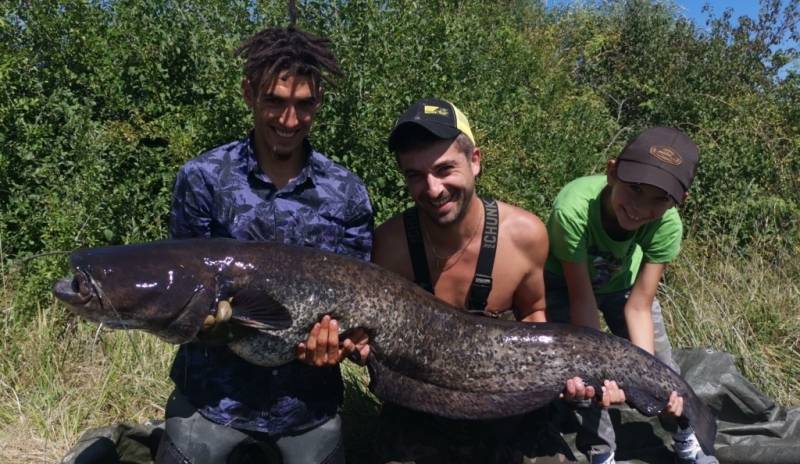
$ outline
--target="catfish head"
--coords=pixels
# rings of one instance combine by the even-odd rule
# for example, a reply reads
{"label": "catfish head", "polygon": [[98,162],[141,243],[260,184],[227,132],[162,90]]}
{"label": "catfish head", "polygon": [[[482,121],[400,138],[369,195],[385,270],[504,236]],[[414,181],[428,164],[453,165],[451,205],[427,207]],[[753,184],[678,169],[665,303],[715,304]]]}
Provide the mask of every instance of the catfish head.
{"label": "catfish head", "polygon": [[202,264],[202,259],[191,248],[170,246],[173,242],[164,241],[147,244],[105,247],[77,250],[70,255],[70,263],[74,271],[73,277],[60,280],[54,286],[54,295],[69,306],[72,311],[86,319],[120,329],[139,329],[152,333],[170,343],[182,343],[192,340],[202,328],[204,318],[210,313],[214,298],[214,276],[211,270]]}

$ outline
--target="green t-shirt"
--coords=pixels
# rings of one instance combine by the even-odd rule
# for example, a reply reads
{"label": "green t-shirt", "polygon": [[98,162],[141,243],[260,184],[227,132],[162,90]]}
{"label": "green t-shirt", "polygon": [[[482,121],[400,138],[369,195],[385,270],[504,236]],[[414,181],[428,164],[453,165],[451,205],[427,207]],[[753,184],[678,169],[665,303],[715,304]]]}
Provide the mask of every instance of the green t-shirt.
{"label": "green t-shirt", "polygon": [[595,294],[604,294],[628,289],[633,286],[642,262],[657,263],[667,263],[673,260],[679,251],[682,235],[682,223],[676,208],[670,208],[662,217],[639,228],[629,239],[622,241],[612,240],[602,226],[600,193],[607,184],[605,175],[595,175],[576,179],[566,185],[557,196],[547,226],[550,244],[550,252],[545,268],[552,273],[563,275],[561,261],[572,262],[586,262]]}

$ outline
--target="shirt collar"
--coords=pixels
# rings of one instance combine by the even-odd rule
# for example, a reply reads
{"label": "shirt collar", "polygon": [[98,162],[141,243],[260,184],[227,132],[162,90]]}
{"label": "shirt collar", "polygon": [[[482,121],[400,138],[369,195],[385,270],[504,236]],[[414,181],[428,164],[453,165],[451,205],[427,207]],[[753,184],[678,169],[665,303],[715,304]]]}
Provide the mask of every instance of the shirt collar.
{"label": "shirt collar", "polygon": [[[314,150],[308,139],[303,139],[303,149],[306,154],[306,160],[298,176],[289,183],[286,188],[302,185],[308,180],[314,185],[318,184],[321,176],[324,176],[327,170],[327,159],[318,152]],[[246,168],[248,173],[267,183],[272,184],[272,182],[266,174],[261,170],[255,155],[254,144],[254,132],[251,130],[244,146],[246,161]]]}

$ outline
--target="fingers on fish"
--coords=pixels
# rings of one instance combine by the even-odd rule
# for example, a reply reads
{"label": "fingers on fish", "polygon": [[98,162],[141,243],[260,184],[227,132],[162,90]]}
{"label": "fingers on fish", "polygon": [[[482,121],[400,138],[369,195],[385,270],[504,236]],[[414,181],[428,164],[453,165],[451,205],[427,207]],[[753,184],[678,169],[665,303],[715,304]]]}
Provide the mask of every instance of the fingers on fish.
{"label": "fingers on fish", "polygon": [[292,325],[292,318],[289,310],[267,294],[251,290],[241,290],[229,299],[220,300],[217,304],[214,313],[206,317],[203,324],[203,330],[209,330],[222,323],[231,321],[242,326],[264,331],[286,329]]}
{"label": "fingers on fish", "polygon": [[204,321],[202,329],[206,331],[212,329],[216,325],[230,320],[233,312],[231,304],[229,300],[219,300],[215,313],[207,316]]}

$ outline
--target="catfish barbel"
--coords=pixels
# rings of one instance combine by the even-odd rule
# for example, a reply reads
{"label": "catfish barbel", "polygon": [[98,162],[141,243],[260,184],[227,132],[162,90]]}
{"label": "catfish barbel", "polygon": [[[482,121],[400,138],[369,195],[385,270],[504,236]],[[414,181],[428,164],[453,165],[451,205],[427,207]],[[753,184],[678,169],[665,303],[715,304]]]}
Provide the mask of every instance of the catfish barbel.
{"label": "catfish barbel", "polygon": [[[588,328],[552,323],[523,323],[473,316],[438,299],[407,280],[376,265],[313,249],[266,242],[249,242],[226,239],[188,239],[77,250],[70,257],[75,277],[60,280],[54,287],[54,294],[80,316],[116,328],[145,330],[173,344],[199,340],[227,344],[233,352],[252,363],[264,366],[282,365],[295,359],[295,346],[306,339],[312,325],[327,313],[337,319],[346,336],[348,330],[363,328],[370,337],[370,388],[380,399],[448,418],[487,419],[521,414],[543,406],[557,398],[567,379],[578,376],[590,385],[601,385],[604,379],[616,380],[624,390],[629,404],[649,417],[663,410],[673,389],[684,397],[684,415],[693,427],[705,453],[712,456],[716,429],[715,417],[679,375],[645,351],[623,339]],[[220,318],[220,312],[227,312],[220,325],[229,328],[216,337],[200,333],[208,316]]]}

